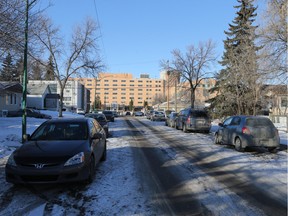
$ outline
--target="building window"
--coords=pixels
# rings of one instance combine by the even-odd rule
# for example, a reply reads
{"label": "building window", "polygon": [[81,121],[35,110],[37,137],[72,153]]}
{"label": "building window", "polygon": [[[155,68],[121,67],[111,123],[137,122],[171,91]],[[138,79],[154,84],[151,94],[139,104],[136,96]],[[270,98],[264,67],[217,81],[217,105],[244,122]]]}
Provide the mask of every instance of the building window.
{"label": "building window", "polygon": [[113,82],[117,82],[119,80],[113,80]]}
{"label": "building window", "polygon": [[121,80],[121,82],[126,82],[126,80]]}
{"label": "building window", "polygon": [[71,97],[63,97],[63,100],[66,101],[71,101]]}
{"label": "building window", "polygon": [[109,86],[109,84],[104,84],[104,86]]}
{"label": "building window", "polygon": [[11,105],[16,104],[17,100],[16,94],[10,94],[9,97],[10,95],[9,100],[9,104]]}
{"label": "building window", "polygon": [[286,97],[282,97],[281,100],[281,107],[287,107],[287,98]]}

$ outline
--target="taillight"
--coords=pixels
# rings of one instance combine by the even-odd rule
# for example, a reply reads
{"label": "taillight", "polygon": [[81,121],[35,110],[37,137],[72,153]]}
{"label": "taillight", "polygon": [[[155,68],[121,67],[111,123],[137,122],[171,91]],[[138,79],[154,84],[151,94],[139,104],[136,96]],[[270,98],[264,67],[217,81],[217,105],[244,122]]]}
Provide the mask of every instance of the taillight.
{"label": "taillight", "polygon": [[243,127],[242,129],[242,133],[245,134],[251,134],[250,130],[246,127]]}
{"label": "taillight", "polygon": [[191,120],[189,116],[186,121],[187,124],[190,124]]}

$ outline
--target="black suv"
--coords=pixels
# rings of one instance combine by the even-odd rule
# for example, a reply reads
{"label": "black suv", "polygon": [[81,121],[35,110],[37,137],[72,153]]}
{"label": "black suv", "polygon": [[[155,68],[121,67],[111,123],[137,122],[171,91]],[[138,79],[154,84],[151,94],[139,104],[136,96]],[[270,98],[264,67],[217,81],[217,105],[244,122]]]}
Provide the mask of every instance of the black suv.
{"label": "black suv", "polygon": [[209,117],[206,111],[204,110],[196,110],[191,108],[187,108],[182,110],[178,113],[175,123],[175,127],[178,129],[182,129],[184,131],[182,132],[195,131],[201,131],[207,133],[209,133],[211,126],[211,122]]}

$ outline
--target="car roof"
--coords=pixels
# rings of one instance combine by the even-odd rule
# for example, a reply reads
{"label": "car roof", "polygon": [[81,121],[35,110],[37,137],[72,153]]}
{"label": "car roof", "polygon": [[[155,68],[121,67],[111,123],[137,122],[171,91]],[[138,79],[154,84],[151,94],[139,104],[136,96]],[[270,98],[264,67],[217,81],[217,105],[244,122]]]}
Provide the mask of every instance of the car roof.
{"label": "car roof", "polygon": [[85,118],[55,118],[48,120],[47,121],[47,122],[52,123],[62,122],[66,123],[81,122],[86,122],[90,119],[92,118],[87,118],[83,117]]}

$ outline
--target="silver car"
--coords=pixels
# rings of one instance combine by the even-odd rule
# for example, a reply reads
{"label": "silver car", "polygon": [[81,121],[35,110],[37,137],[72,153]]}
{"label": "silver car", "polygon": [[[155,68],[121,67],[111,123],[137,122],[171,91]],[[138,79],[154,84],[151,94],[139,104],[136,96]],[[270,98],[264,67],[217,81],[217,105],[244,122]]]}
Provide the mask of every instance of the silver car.
{"label": "silver car", "polygon": [[274,125],[269,118],[265,117],[255,116],[232,116],[228,118],[222,123],[219,123],[219,129],[215,133],[215,144],[223,144],[234,145],[237,151],[244,151],[246,147],[263,147],[267,148],[271,152],[276,152],[280,145],[280,140],[279,136],[278,131]]}

